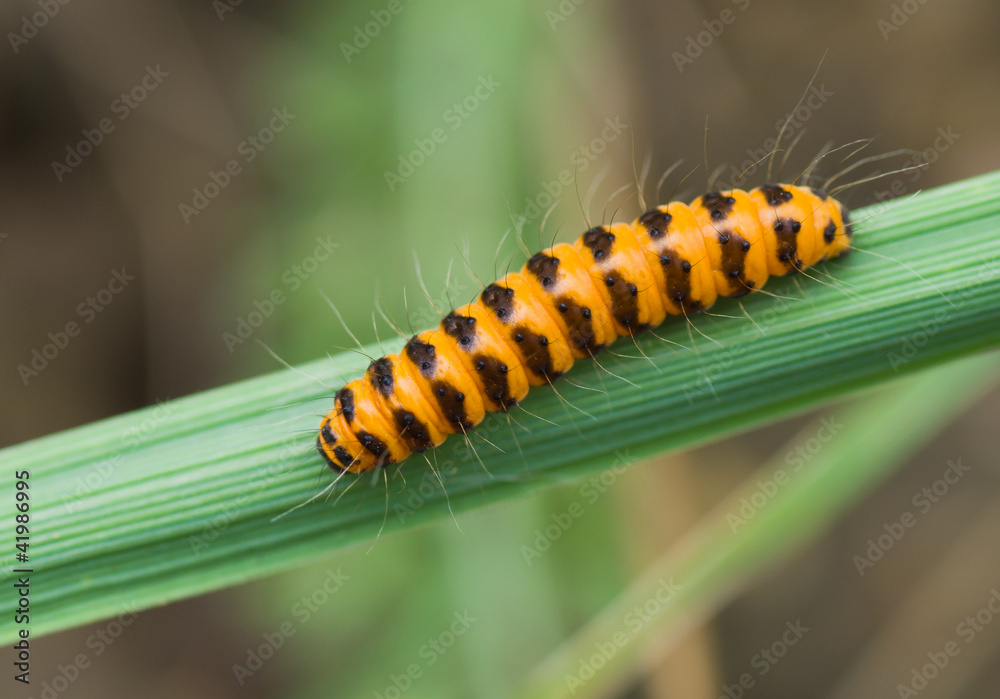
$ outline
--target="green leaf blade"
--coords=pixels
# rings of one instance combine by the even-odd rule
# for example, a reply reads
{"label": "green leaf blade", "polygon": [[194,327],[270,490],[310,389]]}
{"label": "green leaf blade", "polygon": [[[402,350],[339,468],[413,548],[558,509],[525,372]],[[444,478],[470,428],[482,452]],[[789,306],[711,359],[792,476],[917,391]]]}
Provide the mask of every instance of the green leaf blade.
{"label": "green leaf blade", "polygon": [[[766,290],[794,301],[757,294],[744,300],[749,319],[700,317],[694,321],[711,342],[679,321],[665,323],[656,333],[691,349],[683,350],[647,335],[637,343],[648,359],[599,358],[602,366],[636,385],[613,378],[593,362],[579,362],[569,379],[599,390],[581,390],[562,381],[557,390],[536,389],[524,406],[553,425],[519,412],[514,416],[527,430],[493,414],[476,430],[504,451],[477,440],[482,466],[455,436],[435,452],[447,489],[408,503],[414,491],[393,480],[388,507],[383,483],[365,477],[345,494],[316,502],[272,523],[271,519],[319,492],[322,463],[311,449],[320,414],[332,406],[331,390],[298,373],[282,371],[57,434],[0,451],[8,490],[15,470],[31,470],[32,560],[39,584],[33,591],[33,632],[40,635],[120,613],[122,603],[144,608],[224,587],[300,564],[338,548],[373,540],[384,525],[385,534],[449,516],[449,503],[455,513],[508,498],[611,465],[618,450],[645,456],[721,438],[942,362],[1000,345],[1000,173],[992,173],[886,206],[854,239],[860,249],[847,260],[818,268],[806,278],[774,280]],[[351,352],[303,366],[302,371],[331,387],[362,372],[367,360]],[[409,483],[438,482],[419,456],[403,465]],[[7,642],[16,632],[10,603],[3,603],[0,636]],[[0,518],[13,523],[12,501],[0,502]],[[738,305],[723,301],[713,311],[738,316]],[[622,340],[614,349],[627,355],[639,352]],[[865,220],[874,209],[856,211],[856,220]],[[2,562],[8,572],[14,563],[9,554]],[[386,342],[389,352],[402,343]],[[904,361],[893,366],[893,352]]]}

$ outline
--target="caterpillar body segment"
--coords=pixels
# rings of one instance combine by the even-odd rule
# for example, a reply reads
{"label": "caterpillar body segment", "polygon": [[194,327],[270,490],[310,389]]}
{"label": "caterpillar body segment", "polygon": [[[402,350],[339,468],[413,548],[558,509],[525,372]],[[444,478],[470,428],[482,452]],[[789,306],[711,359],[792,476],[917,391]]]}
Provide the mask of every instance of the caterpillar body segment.
{"label": "caterpillar body segment", "polygon": [[704,241],[717,292],[720,296],[737,297],[747,295],[764,284],[769,277],[767,246],[758,207],[745,192],[735,191],[727,194],[710,193],[696,199],[692,204]]}
{"label": "caterpillar body segment", "polygon": [[549,383],[571,369],[575,360],[595,356],[618,337],[635,335],[662,323],[667,316],[689,315],[710,308],[719,297],[740,297],[761,289],[771,275],[791,275],[848,251],[852,232],[847,210],[838,201],[819,190],[799,186],[766,184],[749,192],[737,189],[705,194],[689,204],[674,202],[651,209],[633,222],[594,227],[571,244],[560,243],[531,257],[522,269],[486,286],[476,301],[450,312],[436,329],[417,333],[400,352],[373,361],[363,377],[352,381],[336,394],[334,410],[323,419],[317,439],[318,450],[332,470],[359,473],[397,462],[441,444],[449,434],[469,432],[490,412],[508,411],[526,396],[530,387]]}
{"label": "caterpillar body segment", "polygon": [[592,277],[590,265],[573,245],[562,243],[533,256],[525,265],[528,279],[534,281],[534,289],[559,327],[561,333],[568,339],[570,350],[574,358],[586,358],[600,352],[617,337],[613,319],[609,314],[594,315],[592,309],[604,307],[606,293]]}

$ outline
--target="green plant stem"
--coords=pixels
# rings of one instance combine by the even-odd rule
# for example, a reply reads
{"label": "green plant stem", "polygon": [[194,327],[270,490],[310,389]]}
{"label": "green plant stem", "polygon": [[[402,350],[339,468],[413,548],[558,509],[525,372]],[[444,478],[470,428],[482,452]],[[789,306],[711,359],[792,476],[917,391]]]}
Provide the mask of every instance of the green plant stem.
{"label": "green plant stem", "polygon": [[[758,293],[742,301],[753,320],[700,316],[693,333],[682,319],[666,323],[656,333],[686,350],[647,334],[637,343],[648,359],[602,355],[601,366],[581,361],[570,380],[599,390],[583,390],[563,381],[557,390],[535,389],[524,407],[547,422],[516,409],[513,422],[493,414],[476,430],[503,452],[475,437],[477,460],[456,437],[433,453],[447,486],[415,504],[398,476],[388,490],[364,477],[353,487],[272,522],[272,518],[317,493],[321,461],[311,451],[319,414],[332,407],[332,390],[292,370],[279,372],[56,434],[0,451],[3,465],[0,516],[10,532],[14,519],[13,478],[15,471],[30,470],[31,497],[32,634],[50,633],[136,608],[163,604],[279,571],[341,548],[448,515],[508,498],[609,466],[623,447],[639,458],[720,438],[902,375],[1000,344],[1000,173],[992,173],[906,199],[869,220],[873,208],[854,212],[864,224],[855,240],[860,252],[797,279],[773,280],[766,289],[787,299]],[[363,371],[365,360],[352,352],[302,366],[303,371],[331,387]],[[424,460],[412,457],[403,467],[408,483],[439,483]],[[0,639],[7,643],[16,634],[12,597],[0,601]],[[14,566],[12,543],[1,561],[7,577]],[[735,302],[720,302],[719,313],[740,314]],[[634,348],[621,341],[615,351],[638,355]]]}

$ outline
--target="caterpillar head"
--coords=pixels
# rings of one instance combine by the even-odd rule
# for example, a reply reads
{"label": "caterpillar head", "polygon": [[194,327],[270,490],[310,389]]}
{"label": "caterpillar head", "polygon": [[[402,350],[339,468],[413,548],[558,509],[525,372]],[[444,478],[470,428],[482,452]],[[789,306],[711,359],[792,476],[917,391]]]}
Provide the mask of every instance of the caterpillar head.
{"label": "caterpillar head", "polygon": [[364,387],[361,381],[353,381],[336,393],[334,410],[325,417],[321,423],[316,443],[317,449],[329,467],[336,472],[362,473],[372,468],[370,456],[351,428],[351,424],[355,422],[358,409],[358,399],[357,390]]}
{"label": "caterpillar head", "polygon": [[361,472],[362,468],[360,460],[350,453],[334,428],[332,416],[328,416],[322,421],[316,442],[317,450],[330,469],[338,473],[349,471],[353,473]]}

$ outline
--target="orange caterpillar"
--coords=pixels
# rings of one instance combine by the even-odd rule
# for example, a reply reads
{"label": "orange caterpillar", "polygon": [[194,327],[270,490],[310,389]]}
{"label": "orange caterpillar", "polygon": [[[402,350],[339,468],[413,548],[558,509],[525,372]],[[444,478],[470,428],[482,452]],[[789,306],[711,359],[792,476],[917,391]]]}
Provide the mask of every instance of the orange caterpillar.
{"label": "orange caterpillar", "polygon": [[333,470],[359,473],[391,464],[441,444],[449,434],[469,431],[482,421],[486,412],[507,411],[525,397],[530,387],[550,383],[570,369],[576,359],[594,356],[620,336],[632,336],[660,324],[669,315],[687,315],[710,308],[719,296],[740,297],[763,287],[770,275],[790,275],[846,252],[853,231],[845,207],[824,192],[807,187],[768,184],[748,192],[739,189],[702,195],[689,206],[677,201],[652,209],[630,224],[621,223],[592,228],[572,244],[558,244],[533,256],[519,273],[511,273],[484,288],[477,301],[450,312],[436,329],[422,332],[410,339],[401,352],[372,361],[364,377],[350,382],[335,395],[335,409],[322,420],[316,448]]}

